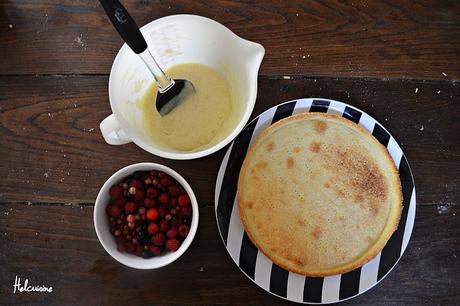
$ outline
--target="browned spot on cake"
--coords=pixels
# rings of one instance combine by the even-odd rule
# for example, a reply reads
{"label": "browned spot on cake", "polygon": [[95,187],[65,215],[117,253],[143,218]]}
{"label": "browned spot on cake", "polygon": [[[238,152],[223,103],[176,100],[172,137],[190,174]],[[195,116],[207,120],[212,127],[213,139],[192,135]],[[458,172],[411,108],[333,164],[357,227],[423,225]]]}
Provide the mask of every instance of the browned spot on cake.
{"label": "browned spot on cake", "polygon": [[289,156],[287,159],[287,167],[289,168],[293,168],[294,164],[294,160],[293,158]]}
{"label": "browned spot on cake", "polygon": [[370,244],[374,242],[372,238],[373,237],[367,236],[365,239],[366,242],[370,243]]}
{"label": "browned spot on cake", "polygon": [[[359,151],[351,149],[347,150],[339,149],[334,152],[336,161],[334,162],[339,166],[335,168],[342,176],[347,178],[347,184],[354,193],[361,196],[363,200],[370,197],[384,202],[388,198],[387,183],[383,174],[377,165],[376,162],[370,159]],[[359,196],[355,199],[359,201]]]}
{"label": "browned spot on cake", "polygon": [[374,216],[378,215],[379,209],[379,204],[373,201],[369,205],[369,209],[370,213]]}
{"label": "browned spot on cake", "polygon": [[341,198],[345,198],[345,194],[341,189],[337,188],[335,190],[336,195]]}
{"label": "browned spot on cake", "polygon": [[313,230],[311,234],[314,240],[318,240],[319,239],[321,235],[321,231],[319,227],[316,226]]}
{"label": "browned spot on cake", "polygon": [[259,181],[260,181],[260,177],[255,173],[251,173],[251,175],[250,175],[254,180]]}
{"label": "browned spot on cake", "polygon": [[341,222],[344,222],[345,221],[345,217],[343,216],[341,216],[337,219]]}
{"label": "browned spot on cake", "polygon": [[362,202],[364,199],[364,197],[360,194],[355,194],[353,198],[355,202]]}
{"label": "browned spot on cake", "polygon": [[255,164],[255,168],[258,170],[265,169],[267,167],[268,163],[264,161],[260,161],[262,162],[258,162]]}
{"label": "browned spot on cake", "polygon": [[327,182],[325,183],[324,184],[325,189],[326,188],[330,188],[330,184]]}
{"label": "browned spot on cake", "polygon": [[359,229],[361,228],[360,225],[356,225],[356,229],[360,230]]}
{"label": "browned spot on cake", "polygon": [[297,146],[293,148],[293,150],[295,153],[299,153],[301,149],[299,148],[301,147],[297,147]]}
{"label": "browned spot on cake", "polygon": [[314,140],[311,144],[310,142],[309,148],[311,152],[318,153],[320,150],[320,143],[315,141]]}
{"label": "browned spot on cake", "polygon": [[247,200],[246,205],[249,209],[252,209],[253,207],[253,202],[249,201],[248,202]]}
{"label": "browned spot on cake", "polygon": [[267,145],[266,147],[267,151],[271,152],[273,150],[274,146],[274,145],[273,141],[270,141]]}
{"label": "browned spot on cake", "polygon": [[327,124],[325,122],[321,121],[316,121],[318,122],[315,122],[313,126],[316,132],[320,134],[323,134],[325,131],[327,127]]}
{"label": "browned spot on cake", "polygon": [[278,251],[279,250],[275,247],[272,247],[270,248],[272,252],[277,253]]}
{"label": "browned spot on cake", "polygon": [[296,258],[295,257],[294,262],[297,266],[301,267],[305,266],[305,261],[300,258]]}
{"label": "browned spot on cake", "polygon": [[303,227],[306,226],[306,225],[303,219],[302,219],[298,217],[296,217],[295,220],[296,220],[296,224]]}

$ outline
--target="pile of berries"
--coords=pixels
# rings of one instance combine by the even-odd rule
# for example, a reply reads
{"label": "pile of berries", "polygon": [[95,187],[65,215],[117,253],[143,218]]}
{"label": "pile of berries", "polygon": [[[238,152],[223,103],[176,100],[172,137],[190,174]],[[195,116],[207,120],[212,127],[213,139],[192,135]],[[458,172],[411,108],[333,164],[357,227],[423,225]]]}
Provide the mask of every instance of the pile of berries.
{"label": "pile of berries", "polygon": [[173,252],[177,250],[189,233],[192,217],[192,209],[190,199],[181,185],[173,178],[164,172],[155,170],[151,171],[139,171],[112,186],[109,191],[111,200],[105,211],[109,218],[110,230],[117,242],[117,247],[120,252],[126,252],[147,258],[164,254],[169,251]]}

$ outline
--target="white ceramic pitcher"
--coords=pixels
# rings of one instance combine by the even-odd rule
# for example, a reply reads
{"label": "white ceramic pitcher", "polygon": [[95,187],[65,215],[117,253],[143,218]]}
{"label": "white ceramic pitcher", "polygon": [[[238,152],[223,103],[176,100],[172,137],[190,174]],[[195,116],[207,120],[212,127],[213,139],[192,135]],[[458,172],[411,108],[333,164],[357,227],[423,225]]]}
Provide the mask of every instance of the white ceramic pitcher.
{"label": "white ceramic pitcher", "polygon": [[240,38],[223,25],[215,21],[204,17],[192,15],[173,15],[153,21],[142,27],[141,31],[149,46],[149,50],[158,61],[164,70],[175,65],[185,63],[195,63],[207,65],[225,76],[229,82],[232,89],[232,94],[238,96],[233,99],[241,104],[239,122],[229,135],[211,147],[198,151],[189,152],[166,148],[155,144],[146,133],[142,123],[143,119],[142,109],[134,102],[140,100],[154,78],[141,60],[126,44],[122,46],[115,59],[110,73],[109,84],[109,98],[113,114],[104,119],[100,125],[101,132],[107,144],[118,145],[133,142],[145,150],[158,156],[173,159],[192,159],[208,155],[222,148],[236,137],[246,124],[254,107],[257,93],[257,81],[258,71],[265,52],[264,48],[259,44]]}

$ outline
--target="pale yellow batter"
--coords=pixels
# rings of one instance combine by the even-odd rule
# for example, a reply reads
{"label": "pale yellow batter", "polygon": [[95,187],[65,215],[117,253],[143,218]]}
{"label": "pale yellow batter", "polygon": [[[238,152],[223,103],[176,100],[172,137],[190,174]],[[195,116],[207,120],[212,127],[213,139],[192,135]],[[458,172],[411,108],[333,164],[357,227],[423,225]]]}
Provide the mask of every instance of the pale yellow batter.
{"label": "pale yellow batter", "polygon": [[140,102],[144,115],[144,125],[149,136],[156,143],[182,151],[192,151],[211,146],[223,139],[232,131],[238,121],[238,111],[232,97],[232,91],[230,85],[224,76],[205,65],[197,64],[180,64],[170,68],[166,71],[173,79],[185,79],[191,81],[197,91],[165,116],[161,117],[157,111],[155,106],[157,87],[153,82]]}

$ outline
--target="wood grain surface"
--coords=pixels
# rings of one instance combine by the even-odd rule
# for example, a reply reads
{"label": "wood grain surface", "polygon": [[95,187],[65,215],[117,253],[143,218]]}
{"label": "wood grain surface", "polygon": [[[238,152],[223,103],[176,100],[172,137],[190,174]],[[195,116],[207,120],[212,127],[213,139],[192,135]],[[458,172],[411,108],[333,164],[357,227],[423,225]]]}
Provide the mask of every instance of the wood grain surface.
{"label": "wood grain surface", "polygon": [[[289,303],[265,292],[245,277],[231,259],[220,239],[214,215],[214,193],[216,176],[226,148],[210,156],[192,161],[174,161],[152,156],[133,144],[111,146],[105,143],[99,131],[99,122],[111,113],[107,92],[108,75],[113,58],[122,43],[97,1],[89,0],[40,1],[10,0],[0,2],[0,244],[0,305],[196,305],[213,304],[236,305],[276,305]],[[460,300],[460,224],[457,217],[460,200],[460,35],[460,2],[425,0],[401,1],[201,1],[173,1],[125,0],[124,3],[140,25],[163,16],[186,13],[206,16],[222,23],[239,35],[264,45],[266,54],[260,71],[257,102],[252,117],[279,103],[297,98],[314,97],[334,99],[356,106],[375,118],[390,131],[402,147],[413,170],[417,194],[417,211],[414,231],[406,253],[388,277],[370,291],[342,305],[458,305]],[[200,207],[200,221],[198,233],[190,249],[175,263],[159,270],[141,271],[128,268],[116,262],[105,252],[96,237],[92,221],[94,202],[100,187],[110,175],[124,166],[143,161],[153,161],[172,167],[186,178],[196,193]],[[15,275],[34,283],[53,286],[54,293],[12,294]]]}
{"label": "wood grain surface", "polygon": [[[140,26],[153,20],[167,15],[183,13],[202,15],[216,20],[244,38],[256,41],[264,45],[267,51],[261,70],[263,75],[291,75],[342,76],[416,79],[460,80],[460,1],[430,1],[301,1],[223,1],[140,1],[122,1]],[[3,58],[9,59],[0,61],[0,74],[105,74],[109,72],[112,60],[122,43],[97,1],[89,0],[61,1],[53,0],[37,1],[1,1],[0,6],[0,37]]]}

